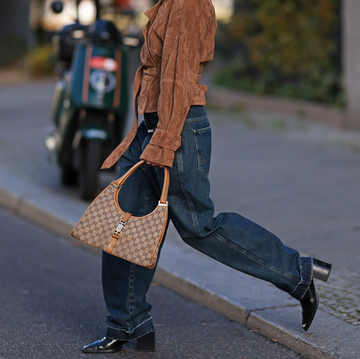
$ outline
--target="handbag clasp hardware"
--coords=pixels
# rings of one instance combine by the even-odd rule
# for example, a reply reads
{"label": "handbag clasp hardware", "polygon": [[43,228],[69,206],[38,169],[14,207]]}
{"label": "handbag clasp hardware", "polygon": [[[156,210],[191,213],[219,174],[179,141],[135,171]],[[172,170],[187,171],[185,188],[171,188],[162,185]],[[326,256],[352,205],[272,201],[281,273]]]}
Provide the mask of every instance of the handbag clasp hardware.
{"label": "handbag clasp hardware", "polygon": [[127,222],[120,221],[114,232],[114,234],[119,235],[122,229],[123,229]]}
{"label": "handbag clasp hardware", "polygon": [[122,184],[116,184],[116,182],[114,179],[111,183],[111,185],[117,189],[121,189],[122,188]]}
{"label": "handbag clasp hardware", "polygon": [[128,221],[123,221],[121,220],[118,224],[112,236],[111,241],[108,246],[106,250],[105,250],[106,252],[111,254],[116,243],[119,238],[119,235],[121,231],[127,222]]}

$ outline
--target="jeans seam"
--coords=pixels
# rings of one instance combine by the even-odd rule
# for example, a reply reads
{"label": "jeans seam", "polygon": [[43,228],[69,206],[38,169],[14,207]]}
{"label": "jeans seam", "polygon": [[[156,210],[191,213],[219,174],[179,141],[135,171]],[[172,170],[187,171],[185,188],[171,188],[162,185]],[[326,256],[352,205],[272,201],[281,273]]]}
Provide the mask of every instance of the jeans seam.
{"label": "jeans seam", "polygon": [[[312,266],[310,269],[310,282],[306,282],[308,281],[304,280],[303,273],[303,267],[300,259],[300,267],[301,279],[300,281],[296,287],[290,294],[294,293],[298,288],[301,285],[305,285],[309,286],[311,282],[312,278]],[[304,296],[306,292],[307,291],[304,291]],[[300,300],[302,299],[301,297]]]}
{"label": "jeans seam", "polygon": [[187,118],[184,123],[185,126],[187,123],[191,124],[189,123],[199,122],[204,120],[208,120],[208,119],[207,115],[203,116],[194,118]]}
{"label": "jeans seam", "polygon": [[206,159],[202,160],[201,159],[199,155],[199,146],[198,141],[196,137],[196,135],[202,133],[206,133],[210,132],[211,134],[211,126],[209,126],[204,128],[196,130],[193,130],[193,133],[196,150],[197,159],[198,165],[197,167],[201,174],[208,178],[208,173],[207,173],[201,168],[201,164],[205,163],[209,163],[211,158],[210,157]]}
{"label": "jeans seam", "polygon": [[129,276],[128,296],[128,304],[129,318],[132,318],[132,313],[133,295],[134,277],[134,275],[133,274],[135,265],[133,264],[131,264]]}
{"label": "jeans seam", "polygon": [[274,267],[269,265],[259,257],[255,256],[248,251],[243,248],[240,248],[224,240],[222,236],[214,232],[214,236],[218,238],[219,242],[220,241],[229,247],[243,254],[267,268],[288,278],[292,280],[295,279],[297,280],[297,278],[290,276],[285,273],[278,270]]}
{"label": "jeans seam", "polygon": [[151,186],[151,185],[148,186],[149,190],[148,192],[144,197],[143,204],[140,210],[141,215],[144,215],[145,213],[145,209],[150,198],[152,189]]}
{"label": "jeans seam", "polygon": [[293,291],[289,292],[289,294],[293,294],[298,288],[299,286],[305,283],[305,281],[304,283],[302,277],[300,281],[298,284],[297,284]]}
{"label": "jeans seam", "polygon": [[[129,334],[133,333],[135,330],[147,322],[153,319],[152,318],[150,315],[150,317],[141,323],[139,324],[134,328],[131,331],[120,328],[116,328],[111,326],[108,326],[108,328],[119,331],[123,331]],[[151,331],[153,331],[152,329]]]}
{"label": "jeans seam", "polygon": [[[182,158],[180,153],[177,157],[178,165],[179,182],[180,182],[181,189],[188,203],[190,210],[191,215],[193,220],[193,222],[196,232],[199,237],[201,237],[201,235],[198,226],[197,220],[195,216],[194,215],[193,205],[184,187],[184,182],[181,169],[182,168]],[[180,162],[181,160],[181,163],[178,162]]]}

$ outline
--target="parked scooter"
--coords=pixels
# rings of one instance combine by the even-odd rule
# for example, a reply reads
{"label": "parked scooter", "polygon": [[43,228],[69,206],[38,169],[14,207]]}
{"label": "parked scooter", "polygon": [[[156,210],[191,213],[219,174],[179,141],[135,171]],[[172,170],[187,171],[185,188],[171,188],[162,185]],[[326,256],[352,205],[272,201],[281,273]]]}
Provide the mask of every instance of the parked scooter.
{"label": "parked scooter", "polygon": [[[60,78],[55,87],[52,105],[52,115],[54,126],[49,129],[45,141],[52,158],[61,168],[61,179],[63,184],[68,186],[79,184],[81,198],[85,200],[92,200],[97,193],[99,170],[102,162],[111,152],[122,139],[128,104],[127,54],[118,31],[112,22],[99,19],[98,15],[96,20],[92,25],[86,26],[77,21],[64,27],[57,35],[57,56],[61,69]],[[62,1],[53,1],[52,10],[56,13],[61,13],[63,9]]]}

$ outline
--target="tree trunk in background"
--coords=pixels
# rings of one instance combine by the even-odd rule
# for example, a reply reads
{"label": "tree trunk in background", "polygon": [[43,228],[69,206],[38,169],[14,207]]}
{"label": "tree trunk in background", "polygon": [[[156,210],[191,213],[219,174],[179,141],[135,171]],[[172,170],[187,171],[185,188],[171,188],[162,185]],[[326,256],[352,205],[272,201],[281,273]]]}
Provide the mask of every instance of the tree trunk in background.
{"label": "tree trunk in background", "polygon": [[346,126],[351,127],[360,128],[360,24],[359,20],[360,16],[360,0],[343,0],[342,18],[343,28],[343,54],[344,76],[344,83],[347,99],[347,105],[346,110],[347,114],[346,119]]}
{"label": "tree trunk in background", "polygon": [[33,32],[30,28],[29,22],[30,8],[30,0],[0,0],[0,67],[15,67],[22,64],[23,58],[29,47],[34,45],[35,40]]}
{"label": "tree trunk in background", "polygon": [[30,4],[31,0],[0,0],[0,37],[4,37],[10,35],[17,35],[24,38],[28,43],[33,40],[32,33],[30,29],[29,22]]}

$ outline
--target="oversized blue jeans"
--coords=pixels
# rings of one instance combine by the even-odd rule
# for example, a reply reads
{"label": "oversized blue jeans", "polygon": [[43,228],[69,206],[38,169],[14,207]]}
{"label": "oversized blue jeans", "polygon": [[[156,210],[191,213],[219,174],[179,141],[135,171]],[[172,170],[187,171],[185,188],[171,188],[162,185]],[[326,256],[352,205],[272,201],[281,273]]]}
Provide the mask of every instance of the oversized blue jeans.
{"label": "oversized blue jeans", "polygon": [[[211,128],[205,110],[202,106],[191,106],[182,131],[182,145],[175,153],[175,159],[170,172],[170,182],[168,198],[170,218],[182,239],[192,247],[222,263],[240,271],[269,282],[299,300],[303,297],[312,279],[312,258],[301,257],[297,251],[283,245],[277,237],[265,229],[236,213],[221,213],[214,217],[214,206],[209,197],[210,185],[208,178],[211,153]],[[151,306],[145,298],[156,269],[149,269],[136,265],[103,252],[102,278],[104,295],[109,315],[107,321],[108,326],[106,337],[114,339],[134,339],[154,330],[150,314]],[[122,209],[136,216],[142,216],[152,211],[156,206],[160,196],[163,180],[163,169],[157,168],[144,164],[128,179],[119,195],[119,199]],[[120,160],[119,177],[139,161],[139,157],[151,138],[143,121],[139,127],[136,138]]]}

